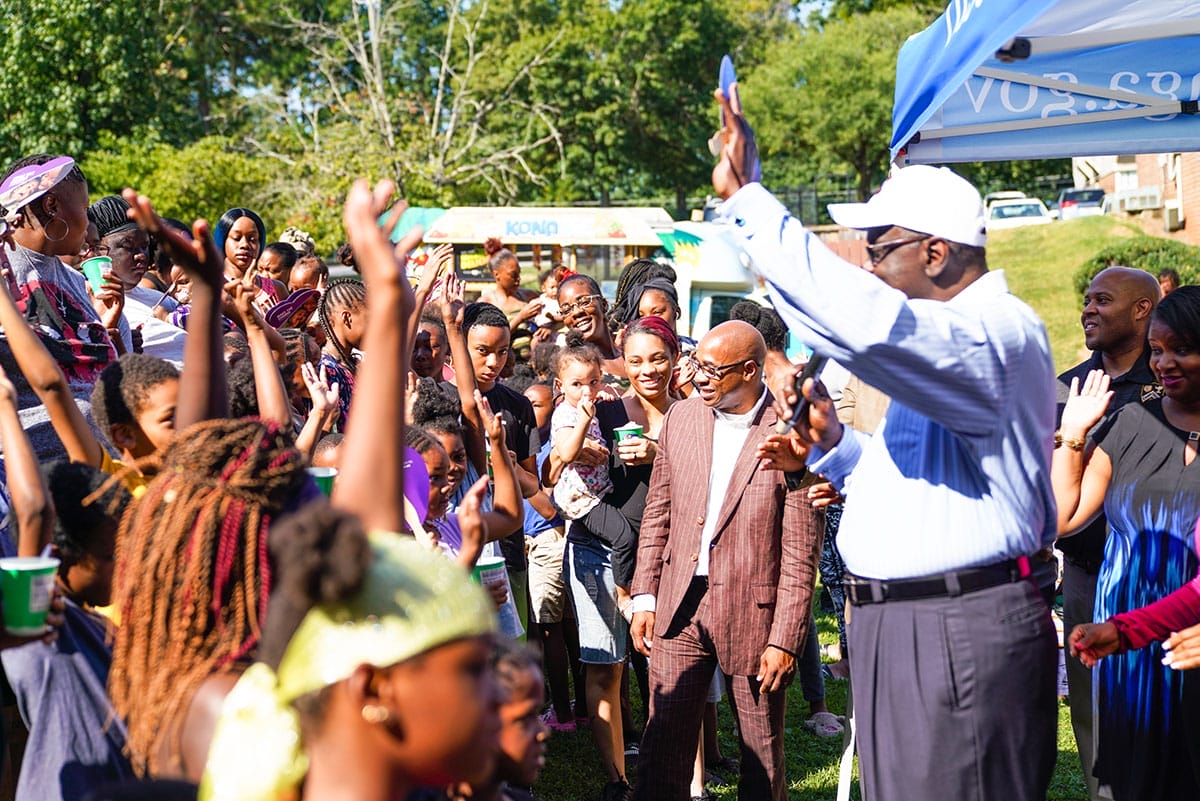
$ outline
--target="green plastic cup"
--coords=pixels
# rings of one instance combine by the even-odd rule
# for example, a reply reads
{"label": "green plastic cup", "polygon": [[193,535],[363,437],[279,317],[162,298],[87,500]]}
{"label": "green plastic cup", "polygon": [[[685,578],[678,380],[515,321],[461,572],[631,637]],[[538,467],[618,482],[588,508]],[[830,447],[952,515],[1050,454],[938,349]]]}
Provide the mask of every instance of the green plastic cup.
{"label": "green plastic cup", "polygon": [[338,470],[334,468],[324,467],[310,467],[306,470],[321,490],[327,497],[331,496],[335,480],[338,474]]}
{"label": "green plastic cup", "polygon": [[51,602],[59,560],[51,557],[15,557],[0,559],[0,590],[3,600],[3,621],[5,630],[11,634],[21,636],[32,636],[42,634],[45,630],[45,618]]}
{"label": "green plastic cup", "polygon": [[495,556],[485,556],[478,559],[472,571],[472,579],[478,583],[486,586],[499,583],[507,579],[507,572],[504,558]]}
{"label": "green plastic cup", "polygon": [[101,292],[105,274],[112,271],[112,259],[108,256],[95,256],[84,261],[80,266],[90,285],[95,295]]}
{"label": "green plastic cup", "polygon": [[616,428],[615,427],[614,432],[617,442],[621,442],[627,439],[640,438],[644,436],[644,431],[641,425],[634,423],[628,423],[624,425]]}

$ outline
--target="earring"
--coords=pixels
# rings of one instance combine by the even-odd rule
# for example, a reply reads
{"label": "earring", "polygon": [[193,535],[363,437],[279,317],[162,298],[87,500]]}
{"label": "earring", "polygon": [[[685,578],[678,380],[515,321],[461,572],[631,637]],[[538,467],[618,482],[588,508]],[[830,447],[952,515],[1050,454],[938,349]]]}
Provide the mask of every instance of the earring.
{"label": "earring", "polygon": [[[44,227],[45,236],[48,241],[57,242],[64,240],[70,233],[69,223],[65,220],[58,217],[54,217],[47,226]],[[62,235],[58,237],[52,236],[49,232],[49,227],[55,222],[61,222],[64,226],[64,231]]]}
{"label": "earring", "polygon": [[386,723],[390,717],[390,713],[388,709],[381,705],[373,705],[369,704],[363,706],[361,712],[361,716],[367,723],[375,725]]}

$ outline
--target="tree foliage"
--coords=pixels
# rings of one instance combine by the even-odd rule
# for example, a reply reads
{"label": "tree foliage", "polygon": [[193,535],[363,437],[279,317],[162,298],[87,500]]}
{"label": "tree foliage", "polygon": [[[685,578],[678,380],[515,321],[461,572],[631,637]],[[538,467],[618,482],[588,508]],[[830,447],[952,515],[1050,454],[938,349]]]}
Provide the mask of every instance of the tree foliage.
{"label": "tree foliage", "polygon": [[921,28],[924,20],[919,13],[907,8],[895,9],[831,21],[822,28],[810,27],[799,29],[778,44],[773,55],[745,80],[742,99],[755,126],[768,183],[792,184],[810,180],[820,171],[842,166],[855,174],[860,198],[865,199],[887,173],[897,52],[908,36]]}
{"label": "tree foliage", "polygon": [[1161,270],[1171,268],[1178,272],[1182,284],[1200,284],[1200,248],[1176,240],[1142,235],[1130,238],[1102,250],[1078,268],[1074,276],[1074,286],[1082,296],[1097,273],[1110,266],[1122,266],[1143,270],[1155,275]]}
{"label": "tree foliage", "polygon": [[[859,194],[865,194],[885,176],[896,51],[907,36],[923,27],[942,2],[834,0],[813,20],[801,19],[814,5],[790,0],[345,0],[9,0],[0,19],[0,161],[41,150],[79,156],[96,195],[137,185],[174,216],[214,215],[233,205],[253,205],[275,229],[298,224],[331,249],[341,237],[338,208],[353,177],[390,175],[415,204],[612,201],[675,197],[681,213],[684,199],[707,193],[712,160],[704,144],[718,124],[711,95],[721,54],[733,54],[750,118],[757,128],[770,186],[816,185],[822,175],[853,173]],[[966,166],[982,188],[1026,188],[1046,171],[1066,172],[1060,163],[1025,165]]]}

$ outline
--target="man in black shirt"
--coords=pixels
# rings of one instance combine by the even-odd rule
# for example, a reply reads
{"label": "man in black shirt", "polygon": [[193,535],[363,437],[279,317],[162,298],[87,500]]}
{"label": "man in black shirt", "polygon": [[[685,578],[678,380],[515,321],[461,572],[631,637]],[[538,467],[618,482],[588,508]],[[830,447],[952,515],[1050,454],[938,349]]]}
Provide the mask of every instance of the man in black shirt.
{"label": "man in black shirt", "polygon": [[[1122,267],[1110,267],[1097,274],[1086,291],[1081,318],[1086,344],[1093,356],[1058,376],[1058,414],[1060,418],[1072,379],[1078,379],[1080,386],[1091,370],[1103,370],[1109,377],[1114,394],[1109,407],[1109,415],[1129,402],[1143,402],[1162,394],[1148,363],[1147,333],[1151,314],[1160,296],[1159,284],[1149,272]],[[1077,532],[1060,538],[1055,546],[1063,552],[1065,561],[1062,580],[1064,631],[1070,632],[1076,624],[1092,622],[1098,574],[1103,560],[1107,524],[1102,515]],[[1068,658],[1066,663],[1072,723],[1085,779],[1092,799],[1098,799],[1097,779],[1092,775],[1093,736],[1092,731],[1092,692],[1091,671],[1076,659]]]}

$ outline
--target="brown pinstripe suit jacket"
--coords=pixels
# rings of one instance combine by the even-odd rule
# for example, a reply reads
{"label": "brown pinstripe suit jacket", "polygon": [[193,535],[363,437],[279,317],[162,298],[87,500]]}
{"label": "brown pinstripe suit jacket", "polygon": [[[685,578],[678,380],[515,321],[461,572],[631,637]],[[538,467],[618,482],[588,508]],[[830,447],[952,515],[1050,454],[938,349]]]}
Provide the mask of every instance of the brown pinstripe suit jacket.
{"label": "brown pinstripe suit jacket", "polygon": [[[734,675],[756,675],[765,646],[773,644],[798,656],[806,633],[823,532],[816,526],[803,489],[788,493],[782,471],[764,469],[754,455],[757,445],[771,433],[777,418],[769,392],[739,454],[721,453],[716,458],[737,459],[722,506],[710,556],[708,603],[717,658],[724,672]],[[640,533],[636,571],[631,593],[656,595],[655,638],[665,635],[694,575],[706,511],[715,414],[696,397],[671,405],[663,424]]]}

